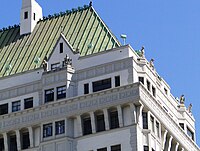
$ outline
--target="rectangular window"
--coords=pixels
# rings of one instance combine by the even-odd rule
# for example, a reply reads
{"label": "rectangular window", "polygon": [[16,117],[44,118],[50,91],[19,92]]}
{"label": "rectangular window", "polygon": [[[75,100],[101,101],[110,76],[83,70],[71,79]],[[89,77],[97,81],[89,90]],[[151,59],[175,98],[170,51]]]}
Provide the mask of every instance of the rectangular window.
{"label": "rectangular window", "polygon": [[148,114],[146,112],[142,112],[143,122],[143,129],[148,129]]}
{"label": "rectangular window", "polygon": [[91,118],[89,117],[85,118],[83,118],[83,135],[93,134],[92,133],[91,120]]}
{"label": "rectangular window", "polygon": [[118,112],[117,111],[114,111],[110,112],[110,129],[119,128],[119,123],[118,116]]}
{"label": "rectangular window", "polygon": [[184,130],[184,123],[179,123],[180,127]]}
{"label": "rectangular window", "polygon": [[33,107],[33,98],[28,98],[24,100],[24,109],[28,109]]}
{"label": "rectangular window", "polygon": [[107,89],[111,88],[111,78],[107,79],[106,79],[98,81],[92,83],[93,87],[93,92],[95,92]]}
{"label": "rectangular window", "polygon": [[139,83],[140,81],[143,85],[144,83],[144,77],[139,77]]}
{"label": "rectangular window", "polygon": [[26,133],[22,133],[22,149],[28,149],[30,146],[29,133],[28,132]]}
{"label": "rectangular window", "polygon": [[104,131],[105,131],[105,126],[104,115],[103,114],[101,115],[97,115],[96,118],[97,128],[97,132]]}
{"label": "rectangular window", "polygon": [[56,70],[60,68],[60,63],[54,63],[56,64],[51,64],[51,70]]}
{"label": "rectangular window", "polygon": [[0,138],[0,151],[4,151],[4,139],[2,138]]}
{"label": "rectangular window", "polygon": [[120,76],[115,76],[115,87],[121,86],[120,85]]}
{"label": "rectangular window", "polygon": [[107,151],[107,148],[106,147],[104,148],[97,149],[97,151]]}
{"label": "rectangular window", "polygon": [[144,151],[149,151],[149,147],[148,146],[144,146]]}
{"label": "rectangular window", "polygon": [[13,151],[17,151],[18,149],[17,150],[17,145],[16,136],[14,135],[12,136],[10,136],[10,142],[9,147],[10,149],[8,150]]}
{"label": "rectangular window", "polygon": [[34,12],[33,16],[33,19],[36,20],[36,14]]}
{"label": "rectangular window", "polygon": [[89,83],[85,83],[87,84],[84,84],[84,94],[89,94]]}
{"label": "rectangular window", "polygon": [[193,140],[194,140],[194,134],[187,126],[187,133],[189,137]]}
{"label": "rectangular window", "polygon": [[61,121],[55,122],[55,134],[57,135],[66,133],[65,132],[65,121],[63,120]]}
{"label": "rectangular window", "polygon": [[116,146],[111,146],[111,151],[121,151],[121,145],[114,145]]}
{"label": "rectangular window", "polygon": [[58,87],[57,90],[57,99],[61,99],[66,98],[66,86],[61,86],[63,87]]}
{"label": "rectangular window", "polygon": [[60,43],[60,53],[63,53],[63,43]]}
{"label": "rectangular window", "polygon": [[52,123],[47,124],[43,125],[43,138],[49,137],[52,136],[53,132],[53,128]]}
{"label": "rectangular window", "polygon": [[45,103],[54,101],[54,89],[48,89],[50,90],[45,90]]}
{"label": "rectangular window", "polygon": [[156,90],[154,86],[152,86],[152,93],[155,98],[156,96]]}
{"label": "rectangular window", "polygon": [[157,121],[156,123],[156,134],[159,138],[160,137],[159,133],[160,133],[159,123]]}
{"label": "rectangular window", "polygon": [[28,19],[28,11],[27,11],[25,12],[24,13],[24,19]]}
{"label": "rectangular window", "polygon": [[147,79],[147,88],[150,92],[150,83]]}
{"label": "rectangular window", "polygon": [[8,114],[8,104],[2,104],[4,105],[0,105],[0,115]]}
{"label": "rectangular window", "polygon": [[150,116],[151,128],[152,132],[155,132],[154,125],[154,117]]}
{"label": "rectangular window", "polygon": [[12,112],[15,112],[20,111],[21,107],[21,101],[15,101],[17,102],[12,102]]}

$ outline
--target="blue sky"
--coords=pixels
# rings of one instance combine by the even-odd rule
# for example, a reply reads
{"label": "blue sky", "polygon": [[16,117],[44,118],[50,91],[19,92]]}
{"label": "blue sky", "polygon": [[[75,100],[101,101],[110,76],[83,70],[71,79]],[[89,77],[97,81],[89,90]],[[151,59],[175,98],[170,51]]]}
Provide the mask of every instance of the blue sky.
{"label": "blue sky", "polygon": [[[200,55],[200,17],[199,19],[200,11],[200,0],[169,0],[165,1],[157,0],[125,0],[121,1],[117,0],[113,1],[103,0],[94,0],[93,5],[95,9],[111,30],[118,38],[120,40],[120,34],[125,33],[127,36],[127,42],[135,49],[139,49],[143,46],[145,46],[146,56],[149,60],[154,57],[155,63],[155,67],[157,71],[168,83],[171,87],[172,94],[179,97],[181,94],[185,94],[186,100],[187,107],[189,103],[193,103],[193,114],[196,118],[197,142],[200,146],[200,113],[199,109],[200,105],[200,63],[199,59]],[[19,20],[21,4],[21,0],[1,0],[0,7],[1,5],[0,14],[0,28],[6,27],[10,25],[18,24]],[[85,4],[89,4],[89,0],[37,0],[43,8],[43,12],[44,16],[48,16],[48,14],[52,14],[67,10],[67,9],[76,8]]]}

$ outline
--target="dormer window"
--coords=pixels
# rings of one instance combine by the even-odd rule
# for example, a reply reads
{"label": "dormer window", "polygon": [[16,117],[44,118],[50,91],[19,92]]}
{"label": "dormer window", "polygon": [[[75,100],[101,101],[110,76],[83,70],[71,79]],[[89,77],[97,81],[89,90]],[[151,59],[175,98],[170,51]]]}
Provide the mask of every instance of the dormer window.
{"label": "dormer window", "polygon": [[25,12],[24,13],[24,19],[28,19],[28,11],[27,11]]}

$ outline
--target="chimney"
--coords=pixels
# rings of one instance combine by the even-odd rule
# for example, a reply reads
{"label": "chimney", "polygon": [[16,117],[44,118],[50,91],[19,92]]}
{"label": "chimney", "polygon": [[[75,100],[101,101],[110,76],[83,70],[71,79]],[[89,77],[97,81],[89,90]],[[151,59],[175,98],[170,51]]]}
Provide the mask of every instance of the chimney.
{"label": "chimney", "polygon": [[31,33],[34,29],[34,28],[39,20],[42,19],[43,15],[42,14],[42,9],[40,5],[34,0],[22,0],[22,6],[20,16],[20,35],[22,35]]}

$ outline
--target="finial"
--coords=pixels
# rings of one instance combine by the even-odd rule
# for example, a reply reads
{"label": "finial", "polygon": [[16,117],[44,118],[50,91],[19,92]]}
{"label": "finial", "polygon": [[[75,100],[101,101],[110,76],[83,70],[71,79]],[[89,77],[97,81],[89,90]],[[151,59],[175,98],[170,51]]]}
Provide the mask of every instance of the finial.
{"label": "finial", "polygon": [[70,65],[71,67],[72,63],[72,59],[66,54],[66,57],[64,59],[64,66],[66,66]]}
{"label": "finial", "polygon": [[90,0],[89,6],[91,7],[93,3],[92,0]]}
{"label": "finial", "polygon": [[192,113],[192,105],[191,102],[188,108],[188,112],[191,113]]}
{"label": "finial", "polygon": [[185,101],[185,98],[183,94],[180,96],[180,104],[183,105],[184,105]]}
{"label": "finial", "polygon": [[141,57],[144,58],[145,58],[145,48],[146,47],[142,46],[141,51]]}
{"label": "finial", "polygon": [[153,57],[150,61],[150,66],[154,71],[154,60]]}
{"label": "finial", "polygon": [[45,57],[42,64],[43,66],[44,71],[47,72],[48,68],[47,56],[45,56]]}

